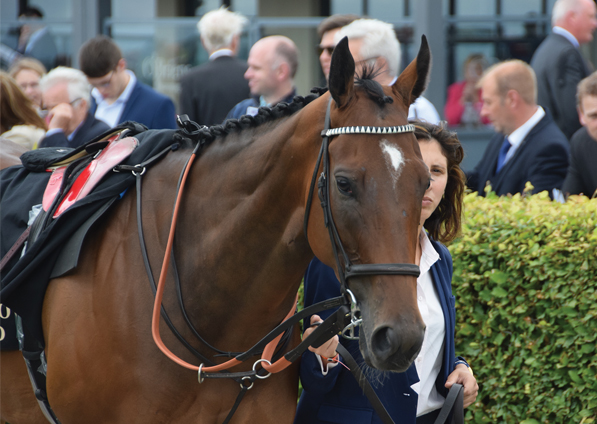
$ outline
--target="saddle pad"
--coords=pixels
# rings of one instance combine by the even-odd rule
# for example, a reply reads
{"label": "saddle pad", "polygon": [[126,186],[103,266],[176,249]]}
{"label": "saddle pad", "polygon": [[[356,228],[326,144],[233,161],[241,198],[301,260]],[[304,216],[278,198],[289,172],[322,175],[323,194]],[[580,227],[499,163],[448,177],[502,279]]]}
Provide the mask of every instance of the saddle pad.
{"label": "saddle pad", "polygon": [[[113,137],[107,147],[102,150],[96,158],[91,161],[83,171],[79,175],[69,191],[64,197],[53,216],[54,219],[59,216],[77,201],[87,196],[98,183],[105,174],[110,171],[128,157],[135,149],[138,145],[138,140],[132,136],[114,140]],[[55,172],[64,168],[60,167]],[[45,194],[44,196],[44,205],[45,203]]]}
{"label": "saddle pad", "polygon": [[[27,251],[20,259],[16,257],[2,270],[0,279],[2,304],[21,316],[28,336],[43,341],[43,332],[41,326],[41,312],[45,291],[51,276],[67,272],[75,262],[73,254],[78,248],[65,250],[68,261],[53,272],[58,257],[79,229],[99,218],[96,213],[107,210],[109,206],[117,204],[123,193],[135,183],[135,176],[129,172],[108,172],[87,196],[79,200],[55,219],[50,220],[49,225],[40,232],[36,241],[27,247]],[[0,172],[0,219],[2,223],[2,230],[0,240],[0,255],[4,256],[28,225],[22,217],[26,216],[32,205],[41,204],[50,174],[47,170],[48,162],[40,172],[31,172],[31,168],[15,167],[8,168]],[[122,162],[126,165],[133,166],[142,163],[155,156],[168,147],[174,150],[180,147],[181,142],[176,130],[147,130],[139,133],[134,131],[126,134],[135,137],[138,141],[138,147]],[[74,244],[80,246],[85,235],[81,235]],[[194,143],[188,142],[186,148],[194,148]]]}

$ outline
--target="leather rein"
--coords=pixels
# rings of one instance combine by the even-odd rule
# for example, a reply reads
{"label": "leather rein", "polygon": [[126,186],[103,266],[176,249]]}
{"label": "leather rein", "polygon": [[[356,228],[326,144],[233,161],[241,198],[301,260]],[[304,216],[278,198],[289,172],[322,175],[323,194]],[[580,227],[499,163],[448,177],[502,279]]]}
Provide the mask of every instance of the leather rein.
{"label": "leather rein", "polygon": [[[223,352],[209,345],[193,327],[185,312],[173,252],[175,231],[184,188],[193,163],[206,143],[200,139],[183,169],[180,176],[167,244],[157,286],[154,281],[144,240],[141,210],[142,177],[145,173],[146,164],[140,164],[128,170],[136,176],[137,200],[137,216],[139,237],[146,270],[155,295],[152,319],[152,335],[155,343],[166,356],[179,365],[198,372],[198,382],[202,383],[205,378],[233,378],[240,384],[241,392],[224,423],[228,423],[247,390],[251,389],[256,379],[263,379],[286,368],[311,346],[317,347],[339,333],[350,339],[355,339],[354,331],[361,321],[357,300],[347,286],[347,280],[353,276],[376,275],[407,275],[418,277],[420,272],[418,265],[401,263],[391,264],[353,264],[345,251],[332,215],[330,204],[330,180],[329,149],[330,137],[346,134],[396,134],[414,132],[414,125],[387,127],[352,127],[330,128],[330,113],[332,100],[331,95],[327,107],[321,147],[313,173],[304,217],[304,232],[307,239],[309,214],[316,180],[318,187],[318,192],[333,250],[341,285],[341,295],[315,304],[295,313],[296,300],[284,321],[247,351],[242,353]],[[215,364],[192,347],[174,327],[162,306],[162,302],[168,270],[172,262],[178,292],[179,302],[186,322],[194,334],[208,347],[224,356],[236,356],[226,362]],[[278,344],[294,325],[306,317],[324,310],[337,307],[339,309],[317,327],[310,336],[277,360],[273,360]],[[203,362],[198,366],[187,362],[178,357],[163,343],[159,330],[160,312],[166,323],[183,345]],[[178,117],[178,123],[184,135],[196,140],[201,128],[183,115]],[[365,391],[384,423],[393,423],[382,404],[369,396],[373,391],[370,386]],[[258,354],[262,357],[255,361],[251,371],[231,373],[227,370],[246,361],[251,357]],[[157,158],[151,158],[146,165],[164,156],[167,150]],[[323,162],[323,171],[317,179],[319,168]]]}

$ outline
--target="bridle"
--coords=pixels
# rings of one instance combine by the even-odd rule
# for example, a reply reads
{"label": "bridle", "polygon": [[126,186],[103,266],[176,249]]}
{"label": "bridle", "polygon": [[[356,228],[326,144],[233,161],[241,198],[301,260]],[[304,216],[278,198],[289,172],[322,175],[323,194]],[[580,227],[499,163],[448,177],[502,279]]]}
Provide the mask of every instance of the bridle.
{"label": "bridle", "polygon": [[[304,236],[308,238],[308,224],[312,199],[318,171],[322,163],[323,169],[317,183],[318,189],[318,194],[324,214],[324,223],[328,231],[338,272],[342,296],[347,297],[351,305],[351,323],[342,331],[345,338],[354,339],[354,328],[360,324],[362,320],[358,316],[358,304],[354,295],[347,287],[347,279],[354,277],[376,275],[408,275],[417,277],[421,274],[418,265],[405,263],[383,264],[353,264],[345,250],[332,215],[330,203],[330,174],[329,151],[330,137],[341,135],[360,134],[391,134],[414,133],[416,127],[411,124],[399,126],[386,127],[358,126],[330,128],[331,124],[331,108],[332,98],[331,95],[327,106],[324,129],[321,133],[322,143],[311,181],[304,221]],[[346,334],[350,327],[350,335]],[[342,256],[343,264],[340,259],[340,253]]]}
{"label": "bridle", "polygon": [[[162,300],[172,252],[177,219],[185,184],[193,162],[206,142],[199,140],[192,154],[181,172],[166,250],[155,294],[154,309],[152,319],[152,333],[155,343],[166,356],[181,366],[198,372],[198,380],[201,384],[205,378],[233,378],[240,382],[241,392],[224,423],[229,421],[245,393],[252,387],[255,380],[267,378],[272,373],[280,372],[301,356],[309,346],[318,346],[336,334],[341,332],[345,338],[355,339],[354,330],[361,322],[357,300],[354,295],[347,287],[347,279],[354,277],[372,275],[406,275],[418,277],[420,272],[417,265],[404,263],[384,264],[353,264],[344,248],[332,215],[329,201],[330,195],[329,143],[331,137],[346,134],[397,134],[414,132],[414,125],[407,125],[388,127],[352,127],[330,128],[330,114],[332,98],[330,97],[326,112],[321,148],[314,169],[305,211],[304,232],[307,239],[308,223],[316,180],[318,187],[318,193],[324,213],[325,224],[329,234],[341,284],[341,296],[318,303],[293,314],[295,304],[284,321],[246,352],[238,354],[233,358],[223,363],[206,367],[204,363],[198,366],[189,363],[179,358],[166,347],[161,338],[159,329],[160,311],[165,315],[162,305]],[[339,309],[314,330],[310,337],[272,363],[272,359],[276,346],[284,333],[305,317],[335,307]],[[145,166],[141,164],[129,169],[137,178],[137,202],[139,235],[149,280],[153,280],[144,243],[141,216],[141,179],[145,172]],[[195,138],[201,128],[182,116],[177,120],[185,136]],[[262,352],[262,357],[255,362],[251,371],[234,373],[225,371]],[[190,350],[188,343],[169,325],[181,342]],[[323,162],[323,171],[317,179],[319,168]],[[262,369],[255,369],[259,363]],[[343,265],[340,259],[341,253]]]}

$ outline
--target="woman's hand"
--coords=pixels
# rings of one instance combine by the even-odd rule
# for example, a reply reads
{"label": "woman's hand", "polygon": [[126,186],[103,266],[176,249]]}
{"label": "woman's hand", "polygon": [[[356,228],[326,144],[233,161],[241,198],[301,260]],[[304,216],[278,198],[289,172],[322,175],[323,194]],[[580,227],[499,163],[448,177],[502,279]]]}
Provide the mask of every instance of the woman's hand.
{"label": "woman's hand", "polygon": [[[336,335],[316,349],[311,346],[308,347],[309,350],[314,353],[324,357],[331,358],[335,357],[337,353],[336,348],[339,342],[339,337]],[[304,331],[303,339],[309,336],[317,327],[315,324],[322,322],[321,318],[317,315],[313,315],[310,321],[311,327]]]}
{"label": "woman's hand", "polygon": [[465,408],[474,403],[478,394],[478,390],[479,388],[475,378],[466,365],[459,363],[455,368],[453,372],[449,375],[445,385],[445,387],[449,389],[455,383],[462,384],[464,388],[463,404]]}

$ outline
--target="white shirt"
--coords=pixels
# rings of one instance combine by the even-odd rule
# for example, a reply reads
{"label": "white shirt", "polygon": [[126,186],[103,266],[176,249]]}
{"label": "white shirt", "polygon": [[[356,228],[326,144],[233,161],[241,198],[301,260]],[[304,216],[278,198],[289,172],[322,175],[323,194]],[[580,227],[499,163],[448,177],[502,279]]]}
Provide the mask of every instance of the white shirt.
{"label": "white shirt", "polygon": [[415,361],[415,365],[420,381],[412,385],[412,389],[418,393],[417,416],[420,416],[442,407],[445,400],[437,391],[435,383],[441,369],[443,355],[445,334],[445,325],[444,316],[436,289],[430,273],[430,267],[440,259],[439,255],[431,243],[424,228],[419,237],[419,242],[421,246],[420,275],[417,280],[417,301],[420,313],[426,326],[424,338],[421,350]]}
{"label": "white shirt", "polygon": [[119,122],[122,113],[135,85],[137,80],[135,75],[131,70],[126,70],[130,77],[129,82],[117,100],[110,104],[106,101],[104,99],[97,88],[92,89],[91,93],[95,100],[97,105],[95,116],[98,119],[103,121],[111,127],[116,126]]}
{"label": "white shirt", "polygon": [[553,34],[554,33],[562,36],[569,40],[576,48],[579,48],[579,43],[577,39],[568,31],[563,28],[558,26],[554,26],[552,29]]}
{"label": "white shirt", "polygon": [[504,164],[507,163],[521,145],[528,134],[537,124],[545,115],[544,109],[539,105],[537,111],[522,125],[510,134],[507,136],[510,143],[512,147],[509,150],[507,154],[505,159]]}

